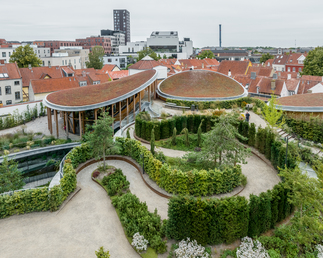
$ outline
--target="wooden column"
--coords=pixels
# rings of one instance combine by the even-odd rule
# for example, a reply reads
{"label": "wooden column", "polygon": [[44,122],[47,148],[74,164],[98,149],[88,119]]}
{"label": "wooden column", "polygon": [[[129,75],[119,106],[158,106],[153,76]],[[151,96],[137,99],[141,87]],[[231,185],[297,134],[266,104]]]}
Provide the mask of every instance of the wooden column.
{"label": "wooden column", "polygon": [[156,94],[157,84],[157,80],[155,80],[154,85],[154,100],[156,100]]}
{"label": "wooden column", "polygon": [[49,123],[50,110],[51,109],[47,108],[47,114],[48,126],[48,130],[50,130],[50,121]]}
{"label": "wooden column", "polygon": [[[113,120],[114,117],[114,104],[112,104],[111,107],[111,116]],[[112,122],[112,127],[114,131],[114,119]]]}
{"label": "wooden column", "polygon": [[54,110],[54,116],[56,127],[56,134],[57,138],[59,138],[59,134],[58,119],[57,110]]}
{"label": "wooden column", "polygon": [[79,125],[80,137],[82,137],[82,114],[80,110],[79,112]]}
{"label": "wooden column", "polygon": [[139,110],[141,113],[141,90],[139,93]]}
{"label": "wooden column", "polygon": [[95,109],[94,114],[95,112],[95,124],[97,121],[97,113],[98,109]]}
{"label": "wooden column", "polygon": [[121,114],[122,111],[121,108],[122,110],[121,102],[120,100],[119,105],[119,114],[120,128],[121,128],[122,112]]}
{"label": "wooden column", "polygon": [[68,116],[68,112],[65,112],[65,116],[66,128],[66,135],[68,139],[69,136],[69,129]]}
{"label": "wooden column", "polygon": [[129,118],[128,119],[129,113],[129,98],[127,98],[127,123],[130,121],[128,120]]}
{"label": "wooden column", "polygon": [[151,85],[149,85],[148,88],[148,101],[151,102]]}
{"label": "wooden column", "polygon": [[53,131],[52,128],[52,118],[51,109],[49,109],[49,129],[52,136]]}
{"label": "wooden column", "polygon": [[63,118],[64,124],[64,128],[66,126],[65,113],[65,111],[64,111],[59,112],[63,114],[62,115],[61,117]]}
{"label": "wooden column", "polygon": [[77,133],[76,132],[75,121],[75,112],[72,112],[73,124],[72,123],[73,127],[73,134]]}
{"label": "wooden column", "polygon": [[135,98],[135,94],[133,97],[133,117],[135,121],[135,105],[136,101]]}

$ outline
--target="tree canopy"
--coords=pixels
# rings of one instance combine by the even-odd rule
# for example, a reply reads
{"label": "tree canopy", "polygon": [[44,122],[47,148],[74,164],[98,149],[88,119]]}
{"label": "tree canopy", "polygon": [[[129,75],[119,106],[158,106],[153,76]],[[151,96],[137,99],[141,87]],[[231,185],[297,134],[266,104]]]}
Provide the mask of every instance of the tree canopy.
{"label": "tree canopy", "polygon": [[113,134],[114,132],[112,127],[113,119],[105,110],[101,109],[101,114],[96,122],[92,126],[89,131],[85,137],[85,139],[89,144],[92,147],[94,156],[98,159],[103,158],[103,167],[106,168],[105,158],[107,154],[114,153],[118,148],[113,140]]}
{"label": "tree canopy", "polygon": [[280,128],[284,123],[285,125],[285,120],[283,116],[282,117],[282,113],[277,107],[278,103],[277,102],[277,97],[273,94],[272,93],[271,98],[268,103],[268,105],[265,104],[263,107],[263,111],[262,112],[265,119],[268,123],[271,129],[275,128],[273,127],[277,127]]}
{"label": "tree canopy", "polygon": [[11,63],[17,62],[18,67],[21,68],[26,68],[30,65],[33,67],[38,67],[42,65],[42,61],[39,59],[30,45],[26,45],[24,46],[20,46],[17,48],[15,50],[12,54],[9,61]]}
{"label": "tree canopy", "polygon": [[265,63],[267,60],[272,59],[275,57],[269,53],[265,53],[263,54],[262,55],[260,59],[260,63]]}
{"label": "tree canopy", "polygon": [[215,57],[212,51],[210,50],[205,50],[201,52],[198,56],[199,60],[200,59],[210,58],[211,59]]}
{"label": "tree canopy", "polygon": [[104,50],[102,46],[94,46],[88,56],[89,57],[89,61],[86,62],[86,64],[87,68],[102,69],[103,65],[103,57],[105,53],[104,54]]}
{"label": "tree canopy", "polygon": [[158,61],[159,59],[159,58],[155,52],[150,48],[149,47],[145,47],[142,51],[138,51],[138,61],[139,61],[143,58],[148,55],[149,56],[155,60]]}
{"label": "tree canopy", "polygon": [[21,189],[25,183],[24,184],[23,177],[21,171],[18,170],[18,163],[13,160],[8,160],[8,156],[5,156],[3,161],[1,165],[0,166],[0,193],[16,190]]}
{"label": "tree canopy", "polygon": [[301,71],[301,75],[302,75],[323,76],[323,47],[317,47],[313,50],[309,51],[309,52],[304,62],[304,67],[302,73]]}

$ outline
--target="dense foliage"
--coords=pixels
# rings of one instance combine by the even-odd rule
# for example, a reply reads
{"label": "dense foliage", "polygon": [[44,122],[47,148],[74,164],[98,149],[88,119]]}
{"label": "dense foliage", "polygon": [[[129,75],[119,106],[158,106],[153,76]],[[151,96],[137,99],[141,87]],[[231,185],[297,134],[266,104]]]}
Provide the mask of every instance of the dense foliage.
{"label": "dense foliage", "polygon": [[305,59],[304,63],[304,67],[302,73],[301,71],[301,75],[302,75],[323,76],[323,47],[317,47],[313,50],[309,51],[309,52]]}
{"label": "dense foliage", "polygon": [[28,44],[26,45],[17,47],[11,55],[10,58],[9,62],[11,63],[15,63],[16,62],[19,68],[26,68],[30,65],[33,67],[38,67],[42,65],[42,61],[38,58],[32,47]]}
{"label": "dense foliage", "polygon": [[103,65],[103,59],[104,53],[105,55],[104,48],[101,46],[94,46],[91,51],[88,55],[89,61],[86,62],[86,66],[87,68],[102,69]]}
{"label": "dense foliage", "polygon": [[23,187],[25,183],[24,183],[22,174],[20,170],[18,170],[18,164],[19,163],[14,160],[8,160],[8,156],[4,156],[3,162],[0,165],[0,193],[17,190],[22,188]]}
{"label": "dense foliage", "polygon": [[124,176],[121,169],[116,169],[115,172],[108,176],[104,176],[103,180],[102,178],[102,183],[103,185],[107,190],[109,196],[113,196],[118,194],[122,192],[124,190],[128,190],[130,184],[128,180],[127,182],[126,176]]}

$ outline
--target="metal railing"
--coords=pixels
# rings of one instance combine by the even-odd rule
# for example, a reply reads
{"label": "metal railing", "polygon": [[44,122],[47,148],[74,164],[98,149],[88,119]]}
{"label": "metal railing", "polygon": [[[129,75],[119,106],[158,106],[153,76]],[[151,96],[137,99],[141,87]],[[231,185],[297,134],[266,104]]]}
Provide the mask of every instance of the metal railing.
{"label": "metal railing", "polygon": [[30,177],[26,178],[23,179],[23,180],[26,184],[29,183],[37,181],[48,178],[54,177],[54,175],[58,172],[54,171],[52,172],[48,172],[43,174]]}

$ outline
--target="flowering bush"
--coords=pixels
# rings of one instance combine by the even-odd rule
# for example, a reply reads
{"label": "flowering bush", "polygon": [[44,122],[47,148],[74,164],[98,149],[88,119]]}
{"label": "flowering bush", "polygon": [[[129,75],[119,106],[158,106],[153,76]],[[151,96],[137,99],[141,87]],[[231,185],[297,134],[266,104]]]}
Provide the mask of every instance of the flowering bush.
{"label": "flowering bush", "polygon": [[183,240],[180,242],[179,243],[179,247],[174,251],[177,258],[195,258],[199,257],[204,258],[208,258],[209,256],[209,254],[205,252],[205,248],[200,245],[198,245],[196,240],[194,240],[190,241],[190,238],[187,238],[187,240]]}
{"label": "flowering bush", "polygon": [[237,250],[236,254],[237,256],[237,258],[270,258],[269,254],[266,251],[258,240],[254,241],[250,238],[248,237],[244,237],[242,240],[241,244]]}
{"label": "flowering bush", "polygon": [[147,250],[148,240],[145,239],[144,236],[140,235],[139,232],[138,232],[133,235],[133,240],[131,244],[136,250],[138,252],[145,251]]}
{"label": "flowering bush", "polygon": [[319,244],[316,246],[316,247],[318,251],[318,256],[316,257],[320,258],[323,258],[323,246]]}

